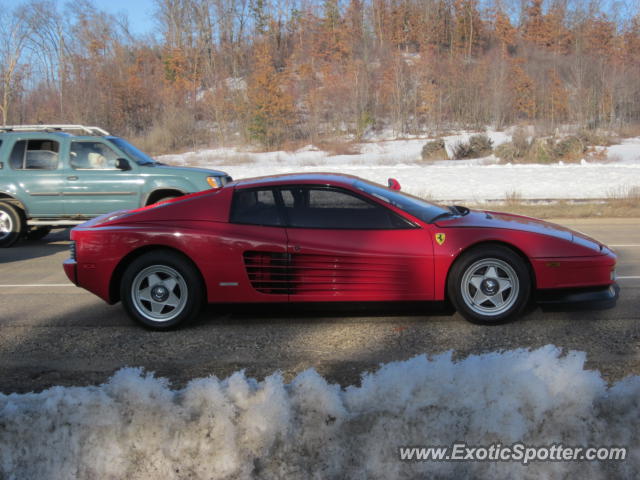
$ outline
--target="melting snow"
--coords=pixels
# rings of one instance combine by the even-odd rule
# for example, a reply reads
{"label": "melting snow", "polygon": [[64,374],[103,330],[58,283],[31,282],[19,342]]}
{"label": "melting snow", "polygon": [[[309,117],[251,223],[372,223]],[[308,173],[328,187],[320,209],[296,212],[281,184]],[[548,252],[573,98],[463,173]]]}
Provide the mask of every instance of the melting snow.
{"label": "melting snow", "polygon": [[[640,377],[630,377],[609,387],[597,371],[584,370],[585,354],[547,346],[534,351],[520,350],[484,354],[453,362],[450,353],[387,364],[363,376],[361,386],[340,387],[329,383],[312,369],[301,373],[288,385],[278,372],[259,382],[239,372],[222,381],[214,377],[193,380],[182,390],[172,390],[166,380],[133,368],[120,370],[107,383],[96,387],[53,388],[40,393],[0,395],[0,479],[66,479],[70,478],[135,479],[287,478],[292,479],[324,478],[377,479],[428,477],[445,478],[635,478],[640,468],[639,420]],[[462,441],[470,445],[522,442],[532,447],[560,443],[566,446],[628,446],[627,460],[620,462],[540,462],[531,464],[483,462],[437,462],[403,463],[397,460],[399,445],[448,445]]]}

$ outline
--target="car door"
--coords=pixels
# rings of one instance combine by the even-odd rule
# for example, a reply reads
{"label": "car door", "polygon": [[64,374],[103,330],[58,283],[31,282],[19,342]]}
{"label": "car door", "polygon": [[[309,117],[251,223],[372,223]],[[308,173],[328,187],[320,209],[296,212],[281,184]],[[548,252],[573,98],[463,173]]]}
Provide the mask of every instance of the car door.
{"label": "car door", "polygon": [[64,214],[64,203],[61,193],[64,187],[64,178],[60,168],[60,143],[50,138],[38,138],[18,139],[13,145],[9,159],[9,166],[13,171],[13,177],[17,179],[17,188],[23,190],[26,197],[25,202],[29,215],[43,218],[60,216]]}
{"label": "car door", "polygon": [[67,215],[88,217],[123,209],[131,209],[139,207],[143,180],[137,172],[137,165],[132,165],[132,170],[124,171],[116,168],[116,162],[118,155],[104,142],[94,141],[72,141],[69,146],[66,182],[63,194],[65,198]]}
{"label": "car door", "polygon": [[433,244],[427,231],[382,205],[347,189],[319,186],[294,186],[280,189],[280,193],[286,214],[289,262],[290,301],[369,301],[432,300],[434,295]]}
{"label": "car door", "polygon": [[[225,270],[224,265],[228,265],[226,277],[218,283],[225,302],[287,302],[289,289],[288,276],[288,259],[286,231],[282,217],[277,205],[274,190],[270,188],[235,188],[233,196],[229,223],[216,226],[216,241],[223,244],[226,252],[220,269]],[[241,264],[241,273],[233,278],[230,274],[237,271]]]}

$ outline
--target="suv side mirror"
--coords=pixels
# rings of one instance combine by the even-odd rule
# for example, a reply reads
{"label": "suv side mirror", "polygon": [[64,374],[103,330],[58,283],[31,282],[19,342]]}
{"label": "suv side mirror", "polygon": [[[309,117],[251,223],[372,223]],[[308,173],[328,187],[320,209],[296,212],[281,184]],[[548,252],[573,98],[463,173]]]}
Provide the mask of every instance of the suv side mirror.
{"label": "suv side mirror", "polygon": [[128,171],[132,169],[128,160],[123,158],[118,158],[116,161],[116,168],[123,171]]}

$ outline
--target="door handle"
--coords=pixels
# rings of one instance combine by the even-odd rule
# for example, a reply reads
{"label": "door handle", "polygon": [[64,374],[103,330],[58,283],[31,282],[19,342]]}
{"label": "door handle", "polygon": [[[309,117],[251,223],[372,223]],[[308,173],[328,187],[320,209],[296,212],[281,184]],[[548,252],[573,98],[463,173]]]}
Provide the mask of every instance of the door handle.
{"label": "door handle", "polygon": [[68,176],[67,179],[70,180],[78,180],[78,177],[76,176]]}
{"label": "door handle", "polygon": [[296,252],[300,252],[301,248],[300,245],[294,245],[293,247],[293,251]]}

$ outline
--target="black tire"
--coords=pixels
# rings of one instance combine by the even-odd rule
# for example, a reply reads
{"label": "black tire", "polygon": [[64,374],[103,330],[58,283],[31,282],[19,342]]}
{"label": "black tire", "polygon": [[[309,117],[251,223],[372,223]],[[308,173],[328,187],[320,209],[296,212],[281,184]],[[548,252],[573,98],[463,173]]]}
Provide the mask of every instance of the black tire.
{"label": "black tire", "polygon": [[35,241],[40,240],[47,236],[51,232],[52,228],[48,226],[44,226],[42,227],[35,227],[26,232],[26,237],[28,240]]}
{"label": "black tire", "polygon": [[156,204],[157,204],[165,201],[174,199],[179,197],[179,195],[171,195],[160,198],[153,203]]}
{"label": "black tire", "polygon": [[464,318],[473,323],[484,324],[498,324],[513,320],[520,316],[528,304],[531,294],[532,282],[528,266],[520,256],[508,248],[497,245],[478,247],[463,253],[450,270],[447,287],[448,296],[456,309]]}
{"label": "black tire", "polygon": [[0,248],[6,248],[11,246],[20,239],[24,231],[24,220],[20,210],[8,203],[4,202],[0,202]]}
{"label": "black tire", "polygon": [[133,261],[124,272],[120,287],[121,298],[126,311],[134,320],[151,329],[158,330],[169,330],[193,320],[198,316],[203,307],[205,289],[199,272],[189,260],[174,252],[163,250],[158,250],[144,254]]}

